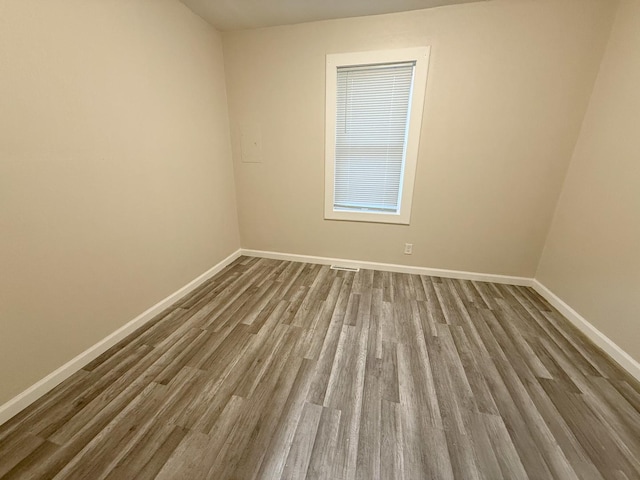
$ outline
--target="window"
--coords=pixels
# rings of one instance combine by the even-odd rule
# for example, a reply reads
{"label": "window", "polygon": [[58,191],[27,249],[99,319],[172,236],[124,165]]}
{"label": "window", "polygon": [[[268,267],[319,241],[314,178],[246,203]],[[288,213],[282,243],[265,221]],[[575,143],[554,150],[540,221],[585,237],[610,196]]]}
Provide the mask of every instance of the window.
{"label": "window", "polygon": [[325,219],[409,224],[428,67],[429,46],[397,50],[326,55],[326,133],[325,172]]}

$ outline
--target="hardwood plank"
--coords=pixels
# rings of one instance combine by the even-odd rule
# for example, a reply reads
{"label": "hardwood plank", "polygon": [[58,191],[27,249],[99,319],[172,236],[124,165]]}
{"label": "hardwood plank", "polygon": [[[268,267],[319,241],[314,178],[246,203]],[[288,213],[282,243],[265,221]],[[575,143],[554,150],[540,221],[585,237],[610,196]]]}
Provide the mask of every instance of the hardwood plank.
{"label": "hardwood plank", "polygon": [[302,479],[306,477],[319,423],[323,409],[322,407],[311,403],[306,403],[300,420],[298,423],[286,461],[281,478],[284,480],[291,480]]}
{"label": "hardwood plank", "polygon": [[146,479],[155,478],[167,460],[188,432],[183,428],[160,422],[156,422],[153,426],[135,446],[115,464],[113,468],[106,472],[104,478],[108,480],[116,480],[125,478]]}
{"label": "hardwood plank", "polygon": [[22,434],[19,438],[9,443],[4,447],[0,449],[2,456],[0,456],[0,478],[2,476],[11,470],[45,442],[44,439],[28,434]]}
{"label": "hardwood plank", "polygon": [[175,480],[180,479],[188,480],[198,478],[205,478],[209,471],[213,467],[218,455],[232,430],[238,417],[244,406],[244,399],[233,395],[226,404],[217,421],[214,425],[210,434],[193,431],[185,430],[186,434],[175,449],[166,458],[157,475],[157,479]]}
{"label": "hardwood plank", "polygon": [[[278,420],[274,425],[274,429],[265,436],[263,442],[266,447],[264,451],[265,457],[260,466],[258,477],[263,478],[279,478],[283,472],[288,454],[293,444],[294,437],[297,427],[302,420],[307,396],[316,362],[303,357],[301,366],[285,402]],[[260,442],[256,441],[256,448],[260,448]],[[256,455],[248,453],[251,457]],[[263,432],[268,432],[265,428]]]}
{"label": "hardwood plank", "polygon": [[383,399],[381,403],[380,458],[380,479],[401,479],[405,478],[404,467],[402,420],[400,412],[401,408],[400,404],[396,402],[391,402]]}
{"label": "hardwood plank", "polygon": [[327,408],[323,408],[319,422],[318,428],[310,458],[306,477],[308,480],[331,479],[329,466],[333,464],[333,460],[337,449],[338,436],[340,424],[341,411]]}

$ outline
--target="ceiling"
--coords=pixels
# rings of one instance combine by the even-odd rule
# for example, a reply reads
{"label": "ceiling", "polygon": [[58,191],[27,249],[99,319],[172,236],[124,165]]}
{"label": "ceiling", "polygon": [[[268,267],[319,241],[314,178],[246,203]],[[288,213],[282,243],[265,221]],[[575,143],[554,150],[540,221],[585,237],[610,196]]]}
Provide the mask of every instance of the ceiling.
{"label": "ceiling", "polygon": [[476,2],[485,0],[180,0],[187,6],[219,30],[223,31],[292,24],[313,21],[415,10],[441,6]]}

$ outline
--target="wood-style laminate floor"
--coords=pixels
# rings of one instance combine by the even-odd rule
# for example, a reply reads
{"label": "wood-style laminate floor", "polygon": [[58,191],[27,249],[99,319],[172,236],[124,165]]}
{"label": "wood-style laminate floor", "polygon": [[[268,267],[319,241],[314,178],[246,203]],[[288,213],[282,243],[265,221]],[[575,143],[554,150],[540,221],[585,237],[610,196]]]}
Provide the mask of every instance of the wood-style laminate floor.
{"label": "wood-style laminate floor", "polygon": [[609,360],[530,288],[364,270],[357,273],[331,270],[325,266],[242,257],[213,279],[90,364],[0,428],[0,478],[131,479],[429,479],[640,479],[640,391],[636,382]]}

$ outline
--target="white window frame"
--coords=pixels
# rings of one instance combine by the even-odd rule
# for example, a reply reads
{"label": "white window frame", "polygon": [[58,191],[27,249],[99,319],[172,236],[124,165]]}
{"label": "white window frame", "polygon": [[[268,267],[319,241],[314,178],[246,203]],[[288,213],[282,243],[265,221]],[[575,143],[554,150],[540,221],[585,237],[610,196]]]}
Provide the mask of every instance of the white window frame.
{"label": "white window frame", "polygon": [[[339,220],[383,223],[410,224],[411,210],[423,114],[429,63],[430,46],[389,50],[331,54],[326,55],[326,97],[325,140],[325,207],[324,218],[328,220]],[[336,149],[336,114],[337,92],[337,71],[339,67],[398,63],[415,62],[412,96],[410,107],[409,124],[403,175],[401,186],[402,190],[399,211],[395,213],[334,210],[335,153]]]}

